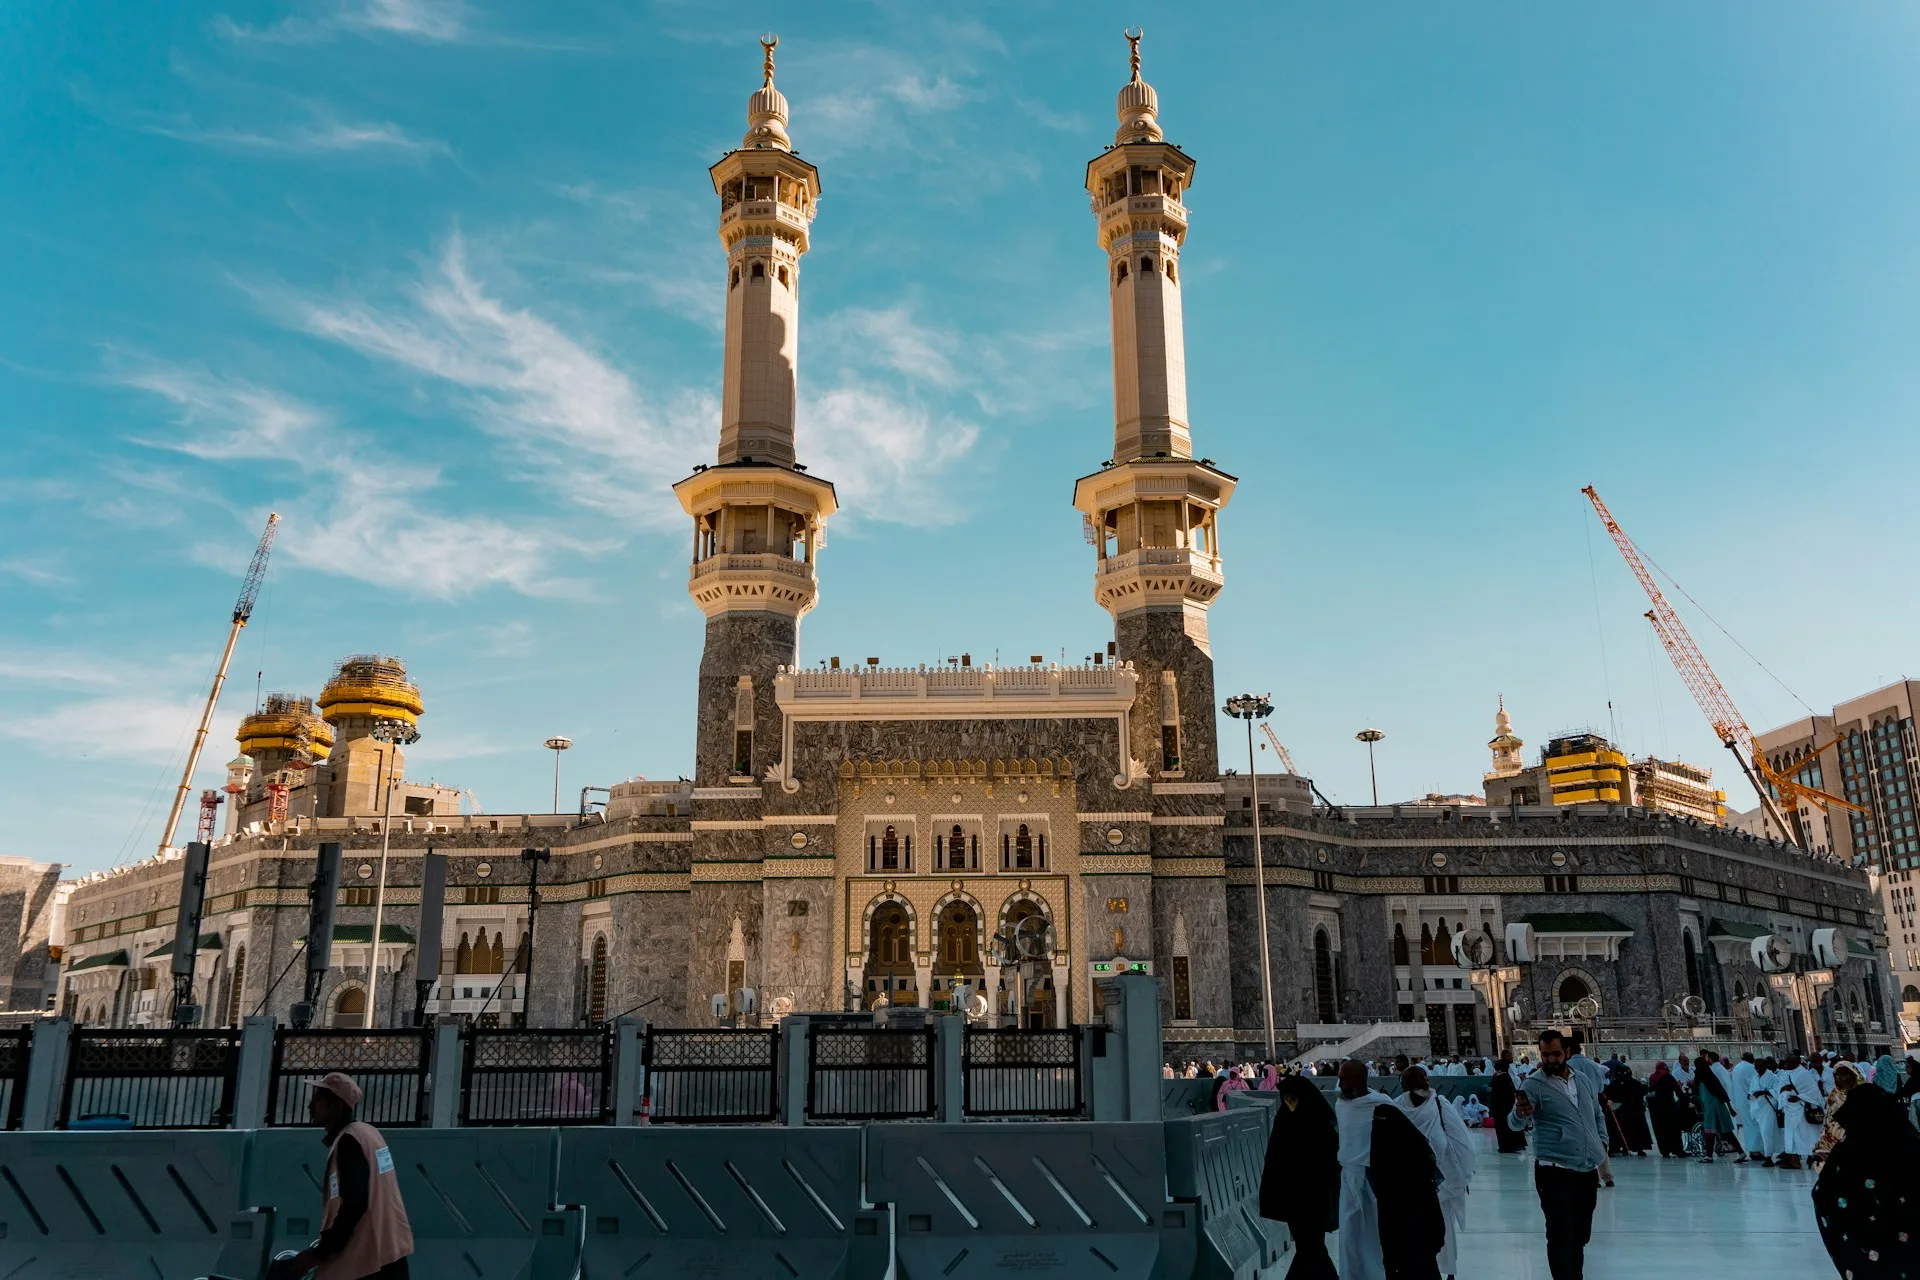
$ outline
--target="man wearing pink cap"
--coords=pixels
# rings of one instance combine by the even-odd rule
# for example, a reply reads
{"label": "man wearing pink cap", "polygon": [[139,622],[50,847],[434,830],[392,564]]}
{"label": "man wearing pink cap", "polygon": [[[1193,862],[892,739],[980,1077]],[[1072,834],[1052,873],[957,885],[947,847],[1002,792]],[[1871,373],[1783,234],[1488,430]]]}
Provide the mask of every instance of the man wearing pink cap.
{"label": "man wearing pink cap", "polygon": [[308,1109],[310,1118],[323,1129],[329,1153],[325,1169],[322,1231],[315,1245],[283,1263],[276,1263],[271,1280],[304,1276],[311,1270],[315,1280],[406,1280],[414,1240],[398,1186],[393,1155],[378,1129],[354,1118],[363,1091],[349,1076],[335,1072],[314,1083]]}

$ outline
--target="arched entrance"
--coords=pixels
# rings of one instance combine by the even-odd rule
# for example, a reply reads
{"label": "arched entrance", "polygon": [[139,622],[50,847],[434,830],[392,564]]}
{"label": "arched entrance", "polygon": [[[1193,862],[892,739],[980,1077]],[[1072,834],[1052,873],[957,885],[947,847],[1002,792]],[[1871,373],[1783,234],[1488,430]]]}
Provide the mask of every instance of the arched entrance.
{"label": "arched entrance", "polygon": [[889,1005],[917,1004],[913,950],[912,920],[905,905],[895,900],[884,900],[873,909],[869,922],[863,1007],[874,1009],[883,995]]}
{"label": "arched entrance", "polygon": [[357,1028],[362,1026],[366,1011],[366,989],[357,984],[342,987],[335,996],[329,1024],[335,1028]]}
{"label": "arched entrance", "polygon": [[974,906],[965,899],[956,898],[939,905],[935,911],[935,962],[933,968],[933,1007],[948,1008],[955,983],[971,983],[977,988],[984,973],[979,947],[979,918]]}
{"label": "arched entrance", "polygon": [[[1049,911],[1043,903],[1031,897],[1018,897],[1004,911],[996,949],[1002,952],[1001,991],[994,1008],[1012,1015],[1017,1026],[1038,1029],[1056,1026],[1060,1007],[1051,952],[1060,946]],[[1017,940],[1026,942],[1028,950],[1008,952]]]}

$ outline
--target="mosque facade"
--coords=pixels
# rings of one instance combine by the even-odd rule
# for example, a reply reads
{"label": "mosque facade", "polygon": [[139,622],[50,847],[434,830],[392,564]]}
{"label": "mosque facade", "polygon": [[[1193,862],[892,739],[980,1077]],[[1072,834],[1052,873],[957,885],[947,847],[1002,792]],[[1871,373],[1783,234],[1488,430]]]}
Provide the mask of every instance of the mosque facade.
{"label": "mosque facade", "polygon": [[[214,848],[199,965],[207,1022],[290,1011],[317,844],[340,841],[347,861],[321,1021],[359,1026],[371,997],[376,1025],[403,1024],[415,1009],[421,853],[450,856],[443,954],[423,1009],[431,1016],[575,1026],[635,1011],[670,1026],[770,1020],[789,1010],[962,1007],[978,1020],[1045,1027],[1097,1019],[1098,977],[1121,970],[1158,975],[1171,1053],[1213,1057],[1345,1043],[1377,1022],[1419,1026],[1436,1047],[1471,1053],[1592,998],[1604,1018],[1654,1019],[1687,993],[1765,1033],[1749,1001],[1782,985],[1750,964],[1752,937],[1782,933],[1809,955],[1819,928],[1871,945],[1883,929],[1863,876],[1724,829],[1618,807],[1334,810],[1293,804],[1262,816],[1264,864],[1254,861],[1253,806],[1221,771],[1208,617],[1225,584],[1220,532],[1236,478],[1196,452],[1186,397],[1181,265],[1195,161],[1164,139],[1136,46],[1113,141],[1085,170],[1113,332],[1114,428],[1072,490],[1093,544],[1094,598],[1113,617],[1112,645],[1087,664],[892,666],[800,662],[797,627],[832,577],[822,552],[837,500],[831,479],[809,472],[795,419],[800,287],[823,175],[795,151],[770,49],[742,143],[712,167],[726,300],[722,412],[715,459],[673,486],[691,526],[689,592],[705,618],[693,768],[684,781],[620,783],[594,815],[462,815],[454,789],[404,780],[403,752],[426,706],[396,658],[346,660],[315,704],[287,695],[243,725],[230,828]],[[161,1021],[179,863],[165,857],[79,882],[68,905],[62,1007],[81,1021],[122,1025]],[[1880,976],[1857,957],[1830,969],[1818,992],[1796,975],[1795,998],[1863,1011],[1844,1031],[1865,1041]],[[527,848],[548,849],[531,940]],[[390,850],[379,937],[372,922],[381,847]],[[1489,939],[1483,951],[1454,945],[1462,932]]]}

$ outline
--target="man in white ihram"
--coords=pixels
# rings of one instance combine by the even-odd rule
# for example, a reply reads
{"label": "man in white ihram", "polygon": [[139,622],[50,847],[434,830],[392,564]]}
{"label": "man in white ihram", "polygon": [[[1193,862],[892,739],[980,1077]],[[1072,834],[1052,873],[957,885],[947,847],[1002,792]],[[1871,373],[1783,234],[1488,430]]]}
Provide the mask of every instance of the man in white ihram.
{"label": "man in white ihram", "polygon": [[1466,1124],[1448,1101],[1434,1095],[1424,1072],[1416,1066],[1402,1074],[1402,1093],[1390,1103],[1407,1114],[1432,1149],[1443,1180],[1437,1194],[1446,1226],[1445,1241],[1436,1259],[1440,1275],[1451,1279],[1456,1273],[1459,1233],[1464,1229],[1465,1203],[1476,1162]]}
{"label": "man in white ihram", "polygon": [[1367,1175],[1372,1143],[1374,1109],[1392,1102],[1385,1094],[1369,1089],[1366,1063],[1349,1059],[1339,1067],[1339,1096],[1335,1103],[1338,1132],[1338,1157],[1341,1168],[1338,1240],[1340,1280],[1385,1280],[1385,1265],[1379,1238],[1377,1203]]}

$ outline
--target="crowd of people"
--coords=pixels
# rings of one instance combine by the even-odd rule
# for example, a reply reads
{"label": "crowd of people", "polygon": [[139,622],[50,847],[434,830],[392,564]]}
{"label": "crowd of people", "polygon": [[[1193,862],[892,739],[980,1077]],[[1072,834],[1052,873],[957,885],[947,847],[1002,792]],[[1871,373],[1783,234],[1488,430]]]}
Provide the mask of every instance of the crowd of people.
{"label": "crowd of people", "polygon": [[[1548,1030],[1532,1052],[1496,1059],[1317,1063],[1299,1070],[1267,1064],[1200,1065],[1166,1075],[1214,1078],[1214,1106],[1224,1109],[1235,1091],[1259,1088],[1278,1094],[1259,1198],[1262,1216],[1288,1224],[1296,1249],[1289,1280],[1433,1280],[1453,1276],[1479,1153],[1528,1154],[1545,1228],[1549,1272],[1557,1280],[1580,1280],[1600,1191],[1612,1186],[1615,1157],[1721,1160],[1775,1169],[1818,1171],[1811,1192],[1822,1240],[1843,1276],[1920,1278],[1920,1063],[1909,1056],[1902,1071],[1889,1055],[1858,1062],[1843,1053],[1728,1059],[1711,1050],[1656,1063],[1644,1079],[1618,1056],[1596,1061],[1576,1038]],[[1442,1097],[1432,1079],[1447,1075],[1487,1076],[1486,1088]],[[1401,1091],[1393,1098],[1371,1087],[1370,1077],[1397,1077]],[[1315,1077],[1337,1074],[1338,1088],[1330,1102]],[[1490,1144],[1472,1132],[1483,1127],[1494,1130]],[[1326,1239],[1338,1232],[1337,1261]]]}

